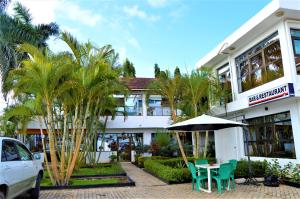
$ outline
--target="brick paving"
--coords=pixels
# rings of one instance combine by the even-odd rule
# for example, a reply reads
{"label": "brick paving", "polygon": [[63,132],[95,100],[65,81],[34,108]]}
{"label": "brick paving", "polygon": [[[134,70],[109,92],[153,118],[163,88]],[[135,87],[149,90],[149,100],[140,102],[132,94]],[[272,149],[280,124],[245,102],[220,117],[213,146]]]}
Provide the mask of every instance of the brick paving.
{"label": "brick paving", "polygon": [[127,173],[136,183],[136,187],[105,188],[82,189],[78,190],[69,190],[41,191],[40,199],[110,199],[141,198],[156,198],[154,199],[163,198],[176,198],[180,199],[185,198],[241,198],[239,199],[248,198],[271,198],[296,199],[300,198],[300,189],[294,188],[289,186],[281,185],[278,188],[266,187],[262,185],[258,187],[254,186],[249,186],[237,185],[237,191],[227,191],[221,195],[217,194],[216,188],[210,195],[208,193],[192,191],[191,184],[168,185],[131,164],[132,163],[122,163],[122,166]]}

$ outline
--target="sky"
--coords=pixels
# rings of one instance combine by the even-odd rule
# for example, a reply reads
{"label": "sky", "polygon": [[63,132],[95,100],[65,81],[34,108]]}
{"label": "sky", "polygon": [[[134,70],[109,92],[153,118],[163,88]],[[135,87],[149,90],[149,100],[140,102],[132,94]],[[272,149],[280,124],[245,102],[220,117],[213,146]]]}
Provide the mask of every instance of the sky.
{"label": "sky", "polygon": [[[173,72],[176,66],[180,68],[182,73],[193,70],[197,61],[205,55],[234,31],[248,20],[272,0],[13,0],[8,9],[12,13],[12,3],[19,1],[31,11],[34,24],[43,23],[55,22],[60,26],[61,30],[67,31],[76,36],[79,41],[84,42],[90,41],[98,47],[108,44],[112,45],[120,55],[120,62],[124,61],[126,57],[135,65],[137,77],[154,77],[154,64],[157,63],[162,70],[168,69]],[[68,49],[63,42],[56,38],[52,38],[49,42],[50,49],[56,52]]]}

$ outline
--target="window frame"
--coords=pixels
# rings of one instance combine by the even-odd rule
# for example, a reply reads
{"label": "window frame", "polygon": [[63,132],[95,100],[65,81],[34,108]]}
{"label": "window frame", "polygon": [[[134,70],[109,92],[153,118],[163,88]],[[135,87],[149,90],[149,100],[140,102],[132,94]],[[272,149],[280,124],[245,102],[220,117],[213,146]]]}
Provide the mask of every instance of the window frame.
{"label": "window frame", "polygon": [[[216,73],[218,78],[218,80],[221,84],[220,79],[220,75],[225,75],[225,86],[227,83],[226,73],[229,72],[230,76],[230,80],[229,78],[230,84],[230,96],[227,96],[227,98],[229,98],[227,103],[229,103],[233,101],[233,97],[232,80],[232,75],[230,66],[229,62],[226,63],[216,69]],[[224,105],[226,103],[222,101],[225,99],[220,99],[220,105]]]}
{"label": "window frame", "polygon": [[[269,153],[265,151],[261,155],[259,151],[260,146],[264,144],[272,146],[271,147],[271,148],[280,146],[280,144],[288,143],[293,144],[295,149],[294,133],[292,127],[292,120],[290,111],[283,111],[285,112],[281,112],[268,115],[261,116],[253,118],[246,119],[246,121],[245,122],[249,124],[249,131],[244,131],[243,136],[243,142],[245,150],[247,146],[247,138],[248,140],[248,144],[249,146],[253,144],[255,145],[257,152],[255,155],[252,148],[252,153],[250,153],[251,158],[252,157],[275,158],[292,159],[296,159],[296,154],[295,150],[292,154],[292,157],[284,154],[283,156],[273,155],[277,153],[276,152],[272,155],[263,155]],[[291,138],[287,139],[286,138],[282,139],[280,138],[276,139],[276,133],[278,137],[278,135],[275,130],[271,131],[271,132],[268,137],[268,131],[267,127],[273,127],[275,124],[280,123],[284,123],[286,122],[290,122],[291,133]],[[281,114],[289,114],[289,118],[285,118],[278,120],[276,120],[276,115],[280,115]],[[263,132],[259,131],[256,130],[260,128],[261,127],[263,128]],[[252,120],[257,120],[251,124],[248,123]],[[248,156],[247,151],[246,149],[245,151],[245,156]],[[255,129],[253,130],[255,131],[251,132],[251,128]],[[257,122],[260,119],[264,121]],[[271,121],[266,119],[270,119],[271,117]],[[279,144],[275,144],[273,143],[279,143]]]}
{"label": "window frame", "polygon": [[[242,93],[250,90],[282,77],[284,76],[284,73],[282,59],[282,53],[281,48],[280,39],[278,35],[278,31],[276,31],[247,50],[235,57],[235,64],[237,72],[238,89],[238,93]],[[281,57],[275,61],[271,62],[267,62],[265,50],[272,45],[276,44],[278,41],[280,49],[280,53]],[[280,60],[281,60],[282,72],[282,76],[279,76],[274,79],[268,80],[268,72],[267,67],[268,67],[270,63],[273,63]],[[261,75],[261,79],[262,83],[257,85],[253,85],[252,75],[259,70],[261,70],[262,74]],[[253,69],[251,62],[251,59],[259,55],[260,55],[262,60],[262,64],[257,68]],[[244,61],[246,66],[244,66],[247,70],[247,74],[242,76],[241,65],[242,61],[243,63]],[[243,83],[242,79],[246,77],[246,81],[250,83],[250,84],[249,88],[243,88]]]}
{"label": "window frame", "polygon": [[[300,56],[300,52],[298,55],[296,52],[295,46],[294,39],[297,40],[299,40],[300,42],[300,36],[293,36],[291,33],[291,37],[293,50],[294,55],[299,56]],[[291,28],[290,31],[296,31],[300,32],[300,29],[295,28]]]}

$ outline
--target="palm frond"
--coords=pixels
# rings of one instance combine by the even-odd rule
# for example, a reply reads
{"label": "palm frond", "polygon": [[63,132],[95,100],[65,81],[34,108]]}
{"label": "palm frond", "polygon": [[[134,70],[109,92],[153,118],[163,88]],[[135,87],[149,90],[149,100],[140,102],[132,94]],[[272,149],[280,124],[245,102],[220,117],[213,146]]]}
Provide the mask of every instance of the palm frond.
{"label": "palm frond", "polygon": [[19,2],[18,2],[14,5],[14,9],[13,7],[15,13],[14,17],[24,23],[28,23],[27,24],[31,22],[32,20],[31,14],[29,13],[29,9],[25,7]]}

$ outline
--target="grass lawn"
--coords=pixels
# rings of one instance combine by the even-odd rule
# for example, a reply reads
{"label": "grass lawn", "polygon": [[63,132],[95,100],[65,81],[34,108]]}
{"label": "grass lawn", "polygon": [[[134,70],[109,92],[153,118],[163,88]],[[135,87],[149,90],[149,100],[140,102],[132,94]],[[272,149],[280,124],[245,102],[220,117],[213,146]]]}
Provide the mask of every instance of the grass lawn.
{"label": "grass lawn", "polygon": [[[114,163],[110,164],[99,164],[95,167],[91,168],[81,168],[78,170],[74,171],[72,176],[89,175],[104,175],[119,174],[124,173],[124,171],[119,163]],[[48,172],[45,169],[44,178],[49,178]]]}
{"label": "grass lawn", "polygon": [[108,165],[103,166],[102,167],[100,163],[99,166],[92,168],[80,168],[79,170],[75,171],[74,170],[73,176],[86,175],[102,175],[117,174],[124,173],[124,171],[119,163],[113,163],[115,164],[111,164],[111,166],[106,166]]}
{"label": "grass lawn", "polygon": [[[119,179],[115,178],[105,178],[103,179],[71,179],[69,183],[71,185],[87,185],[104,184],[112,184],[119,183],[120,181]],[[52,186],[52,184],[49,178],[44,178],[41,183],[41,186]]]}

